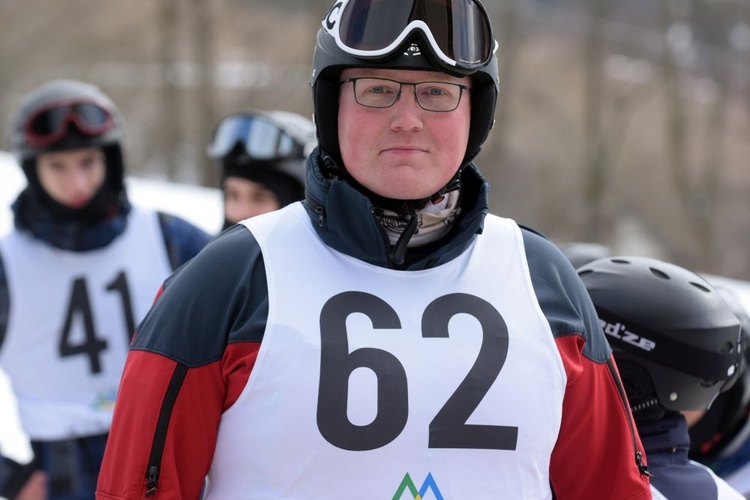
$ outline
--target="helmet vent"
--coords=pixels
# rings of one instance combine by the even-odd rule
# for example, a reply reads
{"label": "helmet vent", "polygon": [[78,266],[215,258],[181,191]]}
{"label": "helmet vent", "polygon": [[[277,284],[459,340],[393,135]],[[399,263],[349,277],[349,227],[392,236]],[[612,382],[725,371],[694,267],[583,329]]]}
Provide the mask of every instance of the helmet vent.
{"label": "helmet vent", "polygon": [[709,293],[710,293],[710,289],[703,285],[699,283],[695,282],[690,282],[690,284],[704,292]]}
{"label": "helmet vent", "polygon": [[672,278],[668,275],[662,271],[659,270],[652,267],[649,269],[653,275],[659,278],[668,280]]}
{"label": "helmet vent", "polygon": [[731,342],[725,342],[723,346],[721,347],[720,352],[723,353],[729,353],[733,352],[734,348],[734,344]]}
{"label": "helmet vent", "polygon": [[611,259],[611,262],[618,264],[629,264],[631,263],[629,260],[616,258],[617,259]]}

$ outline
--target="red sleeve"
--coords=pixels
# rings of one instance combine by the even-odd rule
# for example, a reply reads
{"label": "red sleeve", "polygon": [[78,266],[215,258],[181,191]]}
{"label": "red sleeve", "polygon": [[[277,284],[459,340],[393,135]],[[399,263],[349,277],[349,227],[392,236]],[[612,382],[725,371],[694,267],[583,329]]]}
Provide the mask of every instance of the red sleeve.
{"label": "red sleeve", "polygon": [[[199,498],[204,479],[211,464],[221,415],[236,399],[244,388],[257,355],[259,343],[248,342],[232,344],[227,348],[222,360],[205,366],[187,369],[171,411],[160,461],[158,483],[151,498],[158,500]],[[99,477],[96,496],[100,499],[146,499],[146,476],[150,463],[159,417],[174,374],[179,365],[174,360],[155,353],[135,350],[129,353],[118,393],[113,421]]]}
{"label": "red sleeve", "polygon": [[550,479],[557,500],[604,499],[612,500],[651,499],[648,477],[640,472],[636,460],[636,450],[646,457],[628,406],[624,401],[614,377],[619,377],[612,359],[613,373],[607,363],[597,363],[582,355],[585,339],[576,335],[555,338],[568,378],[563,405],[563,415],[558,439],[551,458]]}

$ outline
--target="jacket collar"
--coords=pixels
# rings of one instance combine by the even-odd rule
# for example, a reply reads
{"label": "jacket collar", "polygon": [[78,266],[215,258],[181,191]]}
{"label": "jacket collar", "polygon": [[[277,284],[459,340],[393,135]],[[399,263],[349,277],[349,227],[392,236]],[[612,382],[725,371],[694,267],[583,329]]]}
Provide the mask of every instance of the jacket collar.
{"label": "jacket collar", "polygon": [[83,252],[99,249],[107,246],[126,230],[127,218],[131,210],[131,206],[125,195],[120,197],[113,208],[110,216],[95,222],[89,222],[72,219],[68,220],[62,220],[51,210],[34,200],[33,196],[29,196],[28,187],[18,197],[12,206],[15,228],[53,247],[63,250],[77,252]]}
{"label": "jacket collar", "polygon": [[[321,173],[319,149],[316,149],[308,159],[306,171],[306,196],[305,205],[315,230],[324,243],[338,251],[373,265],[389,268],[396,268],[390,258],[390,245],[387,236],[373,214],[373,205],[367,197],[340,179],[326,177]],[[419,270],[435,267],[451,260],[463,253],[472,242],[475,235],[482,232],[484,219],[488,212],[488,201],[489,185],[472,163],[462,173],[462,212],[450,234],[442,239],[439,246],[406,266],[405,270]]]}

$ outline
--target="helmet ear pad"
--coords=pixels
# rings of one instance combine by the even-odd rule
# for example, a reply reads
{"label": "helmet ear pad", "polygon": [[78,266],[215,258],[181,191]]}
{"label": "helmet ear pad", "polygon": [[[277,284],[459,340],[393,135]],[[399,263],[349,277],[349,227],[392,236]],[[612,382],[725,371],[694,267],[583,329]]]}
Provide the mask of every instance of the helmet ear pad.
{"label": "helmet ear pad", "polygon": [[474,78],[475,84],[470,92],[471,98],[471,124],[466,153],[464,160],[464,165],[472,161],[479,153],[483,144],[487,138],[491,129],[494,125],[494,117],[497,98],[497,88],[491,80],[486,82],[482,81],[478,78]]}
{"label": "helmet ear pad", "polygon": [[659,402],[653,380],[649,371],[636,360],[632,360],[628,353],[620,350],[614,350],[618,369],[625,389],[634,419],[638,423],[661,419],[667,411]]}
{"label": "helmet ear pad", "polygon": [[110,144],[102,146],[105,158],[107,172],[106,177],[106,185],[114,192],[119,194],[125,192],[124,175],[124,160],[121,146],[118,144]]}
{"label": "helmet ear pad", "polygon": [[330,156],[336,165],[344,165],[341,157],[338,136],[338,114],[340,90],[340,86],[337,82],[339,71],[329,71],[326,75],[319,77],[313,89],[313,98],[315,118],[318,140],[324,156]]}

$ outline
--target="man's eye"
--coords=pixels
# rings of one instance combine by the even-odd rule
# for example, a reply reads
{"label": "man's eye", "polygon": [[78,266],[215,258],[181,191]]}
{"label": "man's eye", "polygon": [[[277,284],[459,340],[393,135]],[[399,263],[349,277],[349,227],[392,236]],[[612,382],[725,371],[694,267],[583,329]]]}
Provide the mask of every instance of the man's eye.
{"label": "man's eye", "polygon": [[379,94],[384,94],[392,92],[389,88],[381,86],[377,87],[371,87],[369,91],[370,93]]}
{"label": "man's eye", "polygon": [[440,87],[429,87],[424,89],[423,94],[425,94],[429,96],[444,96],[449,94],[448,90],[444,88]]}

